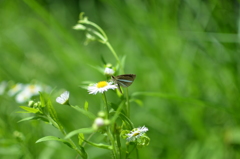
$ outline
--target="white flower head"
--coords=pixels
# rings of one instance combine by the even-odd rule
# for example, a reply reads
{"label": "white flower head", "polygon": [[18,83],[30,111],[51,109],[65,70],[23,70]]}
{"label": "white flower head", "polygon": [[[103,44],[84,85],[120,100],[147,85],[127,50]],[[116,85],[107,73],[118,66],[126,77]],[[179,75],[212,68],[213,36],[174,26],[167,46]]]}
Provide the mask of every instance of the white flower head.
{"label": "white flower head", "polygon": [[113,75],[115,73],[113,69],[106,67],[104,71],[104,74],[109,75]]}
{"label": "white flower head", "polygon": [[97,83],[92,86],[89,86],[88,89],[89,94],[96,94],[99,93],[97,92],[102,93],[110,89],[114,89],[113,90],[117,88],[117,86],[112,84],[112,82],[101,81]]}
{"label": "white flower head", "polygon": [[25,91],[29,93],[30,94],[32,95],[30,96],[38,95],[40,91],[41,92],[43,90],[41,86],[39,85],[31,84],[27,84],[29,85],[26,85],[23,91]]}
{"label": "white flower head", "polygon": [[56,102],[63,105],[69,105],[69,97],[70,93],[68,91],[64,91],[66,92],[63,92],[60,96],[56,98]]}
{"label": "white flower head", "polygon": [[14,84],[10,89],[8,92],[9,97],[10,96],[13,96],[20,91],[23,90],[24,86],[24,84],[18,83],[16,84]]}
{"label": "white flower head", "polygon": [[39,92],[42,91],[42,87],[41,86],[32,84],[28,84],[24,86],[23,84],[17,84],[13,89],[8,92],[9,95],[12,96],[16,93],[19,92],[16,97],[17,98],[15,98],[18,103],[23,103],[29,100],[32,96],[37,95],[38,95]]}
{"label": "white flower head", "polygon": [[128,136],[127,141],[129,142],[134,141],[142,136],[142,135],[148,131],[148,128],[144,126],[141,127],[133,129],[130,133],[126,134]]}
{"label": "white flower head", "polygon": [[23,91],[25,90],[22,91],[16,95],[15,100],[19,103],[23,103],[27,101],[31,98],[31,94],[27,91]]}

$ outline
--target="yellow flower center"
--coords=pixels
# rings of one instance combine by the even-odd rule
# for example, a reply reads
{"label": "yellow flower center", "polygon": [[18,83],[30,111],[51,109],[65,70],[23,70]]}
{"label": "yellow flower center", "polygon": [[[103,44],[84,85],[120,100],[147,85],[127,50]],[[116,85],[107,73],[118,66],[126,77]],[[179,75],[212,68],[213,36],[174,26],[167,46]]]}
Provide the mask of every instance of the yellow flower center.
{"label": "yellow flower center", "polygon": [[31,93],[33,93],[36,88],[36,86],[34,85],[30,85],[29,88]]}
{"label": "yellow flower center", "polygon": [[140,134],[139,132],[135,132],[132,136],[136,136]]}
{"label": "yellow flower center", "polygon": [[101,81],[97,83],[97,88],[102,88],[108,85],[109,84],[105,81]]}

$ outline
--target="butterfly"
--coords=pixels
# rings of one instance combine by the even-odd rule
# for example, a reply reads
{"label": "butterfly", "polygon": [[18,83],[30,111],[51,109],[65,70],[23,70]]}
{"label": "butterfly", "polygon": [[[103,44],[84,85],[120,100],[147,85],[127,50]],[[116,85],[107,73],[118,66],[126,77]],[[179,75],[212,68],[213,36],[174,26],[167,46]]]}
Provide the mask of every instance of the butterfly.
{"label": "butterfly", "polygon": [[136,75],[134,74],[122,74],[124,75],[112,76],[111,75],[112,80],[116,85],[117,83],[118,88],[120,92],[121,93],[122,93],[122,89],[121,91],[120,86],[125,87],[129,87],[133,82],[136,77]]}

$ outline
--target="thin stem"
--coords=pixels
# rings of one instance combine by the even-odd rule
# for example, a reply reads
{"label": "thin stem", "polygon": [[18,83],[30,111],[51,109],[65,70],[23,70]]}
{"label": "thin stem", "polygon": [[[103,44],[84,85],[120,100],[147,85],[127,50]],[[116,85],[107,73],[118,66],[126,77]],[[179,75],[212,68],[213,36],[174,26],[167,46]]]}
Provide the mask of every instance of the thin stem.
{"label": "thin stem", "polygon": [[[81,157],[83,157],[83,155],[81,151],[80,151],[70,137],[68,140],[71,145],[72,146],[74,150],[76,150]],[[65,137],[67,134],[64,129],[60,129],[60,130]]]}
{"label": "thin stem", "polygon": [[[113,152],[113,158],[116,159],[117,159],[117,150],[114,138],[112,133],[111,130],[110,126],[108,124],[107,129],[107,134],[111,143],[113,147],[113,149],[112,154]],[[105,91],[103,94],[103,98],[105,105],[106,118],[109,119],[109,110],[106,96]]]}
{"label": "thin stem", "polygon": [[136,152],[137,158],[135,159],[139,159],[139,155],[138,148],[136,148]]}
{"label": "thin stem", "polygon": [[109,119],[109,110],[106,96],[105,92],[103,92],[103,95],[104,107],[106,115],[106,118]]}
{"label": "thin stem", "polygon": [[101,28],[102,27],[100,27],[96,24],[92,22],[84,20],[80,20],[79,23],[87,24],[91,25],[99,30],[102,35],[104,36],[106,41],[108,40],[108,39],[105,33]]}
{"label": "thin stem", "polygon": [[112,52],[118,63],[120,63],[120,61],[115,51],[109,42],[106,42],[106,44],[110,50]]}
{"label": "thin stem", "polygon": [[125,91],[126,89],[126,115],[130,120],[130,104],[129,99],[128,90],[126,87]]}
{"label": "thin stem", "polygon": [[107,40],[106,44],[107,46],[110,50],[114,56],[118,64],[119,64],[119,68],[121,73],[124,73],[124,71],[120,61],[117,55],[117,54],[109,42]]}
{"label": "thin stem", "polygon": [[[129,151],[127,155],[126,153],[126,157],[127,159],[129,155],[130,157],[130,155],[134,150],[135,148],[136,150],[136,159],[139,159],[139,154],[137,146],[137,144],[135,144],[133,148],[130,152]],[[129,148],[129,147],[128,146],[128,148]]]}
{"label": "thin stem", "polygon": [[[87,141],[89,141],[91,137],[96,133],[94,132],[95,133],[91,133],[89,137],[88,136]],[[82,146],[83,148],[86,144],[85,140],[84,143],[83,142]]]}
{"label": "thin stem", "polygon": [[94,31],[94,30],[89,28],[88,30],[100,38],[102,43],[107,45],[108,49],[109,48],[116,60],[119,65],[120,69],[123,74],[124,70],[123,72],[123,67],[122,67],[118,56],[117,55],[117,54],[111,45],[108,41],[108,38],[104,31],[96,24],[90,21],[86,20],[80,20],[79,23],[86,24],[90,25],[96,28],[99,31]]}

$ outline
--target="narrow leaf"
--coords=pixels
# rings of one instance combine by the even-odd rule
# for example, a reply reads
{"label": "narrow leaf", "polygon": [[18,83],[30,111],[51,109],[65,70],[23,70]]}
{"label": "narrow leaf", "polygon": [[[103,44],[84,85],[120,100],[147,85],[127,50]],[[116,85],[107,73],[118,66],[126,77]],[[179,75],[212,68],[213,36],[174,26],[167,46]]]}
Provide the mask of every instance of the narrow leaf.
{"label": "narrow leaf", "polygon": [[18,123],[21,122],[31,120],[38,120],[39,119],[45,122],[49,122],[47,119],[41,116],[30,116],[32,117],[27,117],[18,121]]}
{"label": "narrow leaf", "polygon": [[37,143],[47,141],[59,141],[65,144],[71,148],[73,147],[71,145],[67,140],[63,139],[53,136],[45,136],[47,137],[40,138],[40,139],[35,142]]}
{"label": "narrow leaf", "polygon": [[96,116],[90,112],[83,109],[77,106],[70,106],[75,109],[84,115],[88,117],[93,120],[97,117]]}
{"label": "narrow leaf", "polygon": [[116,111],[110,112],[111,113],[115,113],[111,120],[111,123],[115,123],[115,122],[119,116],[119,113],[120,115],[122,108],[123,110],[124,102],[121,102],[118,107]]}
{"label": "narrow leaf", "polygon": [[93,128],[80,128],[82,129],[78,129],[73,131],[69,133],[65,136],[65,139],[67,139],[75,135],[80,133],[87,134],[94,132]]}
{"label": "narrow leaf", "polygon": [[29,117],[19,120],[18,123],[21,122],[31,120],[33,120],[37,118],[34,116],[30,116],[32,117]]}
{"label": "narrow leaf", "polygon": [[84,110],[88,111],[88,103],[89,102],[85,101],[84,108]]}
{"label": "narrow leaf", "polygon": [[120,118],[121,116],[121,119],[128,125],[126,125],[130,131],[131,130],[134,128],[133,124],[130,119],[126,116],[124,114],[120,113],[119,116]]}
{"label": "narrow leaf", "polygon": [[107,145],[100,143],[99,144],[95,143],[85,140],[84,139],[85,142],[91,145],[96,147],[106,149],[111,150],[114,148],[110,145]]}
{"label": "narrow leaf", "polygon": [[21,106],[19,107],[25,110],[29,113],[38,113],[40,111],[38,109],[32,108],[25,106]]}
{"label": "narrow leaf", "polygon": [[79,142],[78,142],[80,146],[81,146],[84,140],[84,138],[85,138],[83,133],[79,133],[78,136]]}

